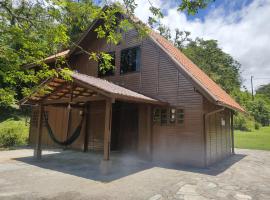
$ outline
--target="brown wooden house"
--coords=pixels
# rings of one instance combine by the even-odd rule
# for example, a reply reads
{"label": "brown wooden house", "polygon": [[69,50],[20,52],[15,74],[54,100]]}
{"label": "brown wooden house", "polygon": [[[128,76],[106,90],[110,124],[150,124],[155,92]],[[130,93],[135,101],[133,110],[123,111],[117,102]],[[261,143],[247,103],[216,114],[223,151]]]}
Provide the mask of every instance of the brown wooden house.
{"label": "brown wooden house", "polygon": [[[41,146],[48,147],[53,147],[57,146],[50,137],[45,124],[49,125],[57,140],[64,141],[71,137],[80,125],[80,135],[69,147],[73,149],[80,149],[86,151],[104,151],[104,159],[109,160],[110,151],[132,152],[149,159],[195,166],[207,166],[229,156],[233,153],[233,110],[244,112],[243,108],[201,70],[167,40],[153,31],[146,38],[138,39],[136,30],[132,30],[123,34],[123,41],[117,45],[107,44],[105,40],[98,39],[94,30],[101,22],[97,20],[90,27],[77,44],[89,51],[103,51],[111,53],[113,57],[112,64],[116,66],[114,70],[107,70],[105,74],[100,72],[98,63],[88,58],[89,56],[76,47],[45,59],[48,64],[53,64],[57,57],[62,56],[66,57],[70,67],[74,70],[72,83],[56,78],[47,80],[41,84],[50,87],[51,92],[47,94],[34,93],[29,97],[22,100],[20,104],[31,104],[33,108],[31,120],[30,137],[30,143],[36,146],[36,155],[41,156]],[[47,124],[42,113],[46,114],[48,122]]]}

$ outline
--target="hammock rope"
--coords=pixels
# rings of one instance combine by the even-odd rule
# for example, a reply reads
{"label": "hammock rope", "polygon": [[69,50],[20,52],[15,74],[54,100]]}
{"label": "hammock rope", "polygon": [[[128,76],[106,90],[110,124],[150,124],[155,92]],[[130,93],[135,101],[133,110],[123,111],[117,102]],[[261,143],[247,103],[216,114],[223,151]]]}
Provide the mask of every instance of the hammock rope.
{"label": "hammock rope", "polygon": [[82,127],[83,117],[82,118],[78,126],[75,130],[73,134],[68,138],[64,141],[60,141],[56,138],[48,121],[48,114],[47,116],[44,112],[45,125],[48,131],[48,133],[51,139],[57,144],[62,146],[66,146],[71,145],[74,141],[75,143],[75,141],[80,135]]}

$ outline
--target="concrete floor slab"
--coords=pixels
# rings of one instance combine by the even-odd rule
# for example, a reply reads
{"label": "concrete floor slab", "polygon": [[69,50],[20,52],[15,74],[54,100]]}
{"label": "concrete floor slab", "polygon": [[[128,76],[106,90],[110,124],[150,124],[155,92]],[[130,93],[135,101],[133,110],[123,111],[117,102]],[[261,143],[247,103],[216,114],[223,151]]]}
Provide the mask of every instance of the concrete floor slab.
{"label": "concrete floor slab", "polygon": [[6,200],[15,199],[47,199],[51,200],[56,199],[74,200],[95,199],[121,199],[125,200],[132,199],[216,199],[224,200],[231,199],[270,199],[270,151],[243,150],[237,149],[236,155],[207,169],[190,168],[177,166],[164,166],[141,160],[132,155],[113,153],[110,162],[106,162],[102,161],[102,154],[96,153],[85,153],[73,151],[44,151],[42,160],[36,160],[32,157],[33,153],[33,149],[18,149],[20,150],[4,151],[0,151],[0,199]]}

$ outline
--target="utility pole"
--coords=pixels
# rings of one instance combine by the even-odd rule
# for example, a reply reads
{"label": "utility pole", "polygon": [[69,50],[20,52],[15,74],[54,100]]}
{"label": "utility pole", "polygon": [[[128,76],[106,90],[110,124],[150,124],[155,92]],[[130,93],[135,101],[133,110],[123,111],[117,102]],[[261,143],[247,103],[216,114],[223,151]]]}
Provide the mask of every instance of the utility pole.
{"label": "utility pole", "polygon": [[253,102],[254,100],[254,95],[253,82],[253,76],[251,76],[251,86],[252,98]]}

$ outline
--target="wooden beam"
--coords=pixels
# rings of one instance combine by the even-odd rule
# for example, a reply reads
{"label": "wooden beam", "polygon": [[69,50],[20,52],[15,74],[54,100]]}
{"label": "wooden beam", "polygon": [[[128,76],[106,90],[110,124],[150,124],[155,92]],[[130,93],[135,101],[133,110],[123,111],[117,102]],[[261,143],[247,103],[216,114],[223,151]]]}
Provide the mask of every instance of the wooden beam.
{"label": "wooden beam", "polygon": [[43,113],[44,109],[43,105],[39,105],[39,114],[38,123],[38,127],[37,131],[38,129],[36,140],[36,145],[34,151],[34,157],[37,159],[41,159],[42,153],[41,143],[42,141],[42,127]]}
{"label": "wooden beam", "polygon": [[[78,98],[74,98],[72,102],[73,103],[85,102],[92,101],[98,101],[105,100],[105,98],[101,96],[97,95],[96,96],[84,97]],[[43,102],[44,105],[48,105],[57,104],[69,103],[71,101],[68,99],[57,99],[55,100],[47,100]]]}
{"label": "wooden beam", "polygon": [[54,90],[48,94],[47,94],[41,98],[42,100],[43,101],[44,101],[48,98],[53,96],[58,93],[68,85],[65,83],[60,85],[59,86],[54,88]]}
{"label": "wooden beam", "polygon": [[110,146],[111,134],[111,130],[112,112],[112,101],[109,99],[106,100],[105,109],[105,121],[104,138],[104,160],[109,160],[110,156]]}
{"label": "wooden beam", "polygon": [[84,152],[87,152],[88,151],[89,137],[89,128],[88,123],[89,113],[90,115],[89,110],[89,106],[91,105],[87,104],[85,105],[84,114],[84,129],[85,133],[84,142]]}
{"label": "wooden beam", "polygon": [[103,95],[110,98],[114,98],[114,96],[110,93],[106,91],[104,91],[104,90],[91,85],[79,80],[75,79],[74,78],[74,82],[78,84],[87,89],[91,89],[93,91]]}
{"label": "wooden beam", "polygon": [[232,150],[232,154],[235,154],[234,143],[234,121],[233,116],[234,114],[232,110],[231,112],[231,143],[232,147],[231,145]]}

